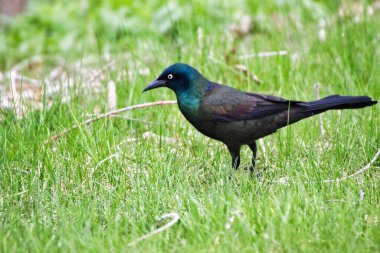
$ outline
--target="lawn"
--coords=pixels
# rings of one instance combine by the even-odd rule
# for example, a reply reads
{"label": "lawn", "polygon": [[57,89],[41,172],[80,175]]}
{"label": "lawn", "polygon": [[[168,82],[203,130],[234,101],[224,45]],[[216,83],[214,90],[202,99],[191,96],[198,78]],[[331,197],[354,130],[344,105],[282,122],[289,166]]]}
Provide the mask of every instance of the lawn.
{"label": "lawn", "polygon": [[[258,147],[257,178],[243,168],[249,164],[251,154],[247,146],[243,148],[241,169],[235,172],[231,167],[230,155],[224,145],[201,135],[183,117],[176,105],[158,105],[124,112],[83,125],[83,121],[115,109],[151,102],[175,100],[175,96],[169,89],[159,89],[142,94],[143,88],[160,74],[163,69],[176,61],[191,64],[212,81],[226,84],[242,90],[279,96],[296,100],[315,100],[317,83],[320,97],[336,94],[345,95],[367,95],[380,101],[380,1],[223,1],[150,1],[54,1],[32,0],[25,13],[13,18],[0,18],[0,252],[380,252],[380,171],[380,159],[373,159],[380,149],[380,105],[357,110],[331,111],[297,123],[263,139]],[[79,127],[48,143],[52,136],[75,125]],[[174,218],[172,226],[149,237],[140,238],[164,226]],[[169,218],[159,219],[166,214],[173,214]]]}

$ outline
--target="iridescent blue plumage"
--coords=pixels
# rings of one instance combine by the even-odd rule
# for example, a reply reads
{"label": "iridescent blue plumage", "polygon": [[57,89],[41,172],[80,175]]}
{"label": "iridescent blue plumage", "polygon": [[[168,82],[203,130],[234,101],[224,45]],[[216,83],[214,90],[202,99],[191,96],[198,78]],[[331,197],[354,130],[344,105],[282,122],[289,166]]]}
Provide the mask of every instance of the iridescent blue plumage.
{"label": "iridescent blue plumage", "polygon": [[[176,95],[179,107],[181,111],[188,120],[192,122],[198,117],[198,115],[201,99],[205,92],[205,88],[209,82],[208,80],[195,69],[188,65],[179,63],[177,63],[172,65],[163,71],[157,79],[160,80],[166,80],[166,87],[174,91]],[[167,78],[171,74],[172,79]]]}

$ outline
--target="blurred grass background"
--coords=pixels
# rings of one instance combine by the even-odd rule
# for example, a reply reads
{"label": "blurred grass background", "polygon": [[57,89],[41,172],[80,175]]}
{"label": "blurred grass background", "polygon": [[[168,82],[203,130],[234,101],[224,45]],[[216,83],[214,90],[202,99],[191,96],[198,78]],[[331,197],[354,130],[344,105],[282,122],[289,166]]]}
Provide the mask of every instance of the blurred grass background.
{"label": "blurred grass background", "polygon": [[[290,39],[294,33],[304,32],[304,28],[312,28],[317,29],[320,21],[338,15],[339,9],[347,16],[367,15],[366,5],[371,5],[364,2],[316,1],[267,1],[263,2],[253,1],[221,1],[171,1],[166,3],[159,0],[147,2],[125,1],[77,1],[73,0],[63,1],[50,1],[35,0],[29,1],[26,12],[19,16],[10,20],[3,19],[1,42],[2,48],[2,63],[1,68],[5,69],[13,63],[9,58],[14,61],[38,54],[46,54],[59,53],[76,58],[80,55],[92,53],[130,51],[136,50],[140,46],[149,46],[149,43],[162,46],[174,46],[175,51],[167,52],[171,55],[181,57],[176,50],[191,46],[197,39],[196,31],[201,26],[204,30],[204,34],[219,38],[225,37],[231,24],[239,22],[243,15],[250,15],[253,19],[253,30],[257,35],[252,37],[255,43],[258,37],[266,37],[268,42],[274,39],[281,41],[286,37]],[[249,47],[260,46],[253,42]]]}
{"label": "blurred grass background", "polygon": [[[264,173],[263,178],[253,179],[243,170],[236,172],[230,181],[230,157],[224,146],[197,133],[182,116],[176,106],[147,108],[123,114],[126,118],[109,118],[72,132],[51,146],[41,145],[51,135],[109,109],[108,89],[111,82],[115,83],[118,108],[150,101],[175,99],[169,90],[158,90],[142,95],[141,90],[168,65],[179,61],[193,65],[212,81],[228,84],[239,89],[300,100],[315,100],[314,83],[320,83],[321,97],[333,94],[368,95],[379,101],[380,67],[380,5],[379,1],[175,1],[54,1],[30,0],[24,12],[14,17],[2,15],[0,21],[0,96],[11,94],[13,84],[20,93],[30,85],[26,77],[37,81],[39,105],[20,115],[15,102],[6,108],[1,108],[0,139],[0,233],[2,252],[53,252],[57,251],[122,252],[284,252],[288,251],[357,252],[376,252],[380,250],[379,160],[358,177],[338,183],[322,183],[327,179],[333,179],[353,173],[369,162],[379,148],[380,117],[378,106],[361,110],[325,113],[322,119],[326,134],[322,136],[319,130],[319,118],[314,118],[298,123],[264,139],[265,151],[260,146],[258,166]],[[164,232],[129,248],[128,243],[166,223],[155,219],[170,211],[180,214],[180,222]],[[59,87],[68,87],[68,97],[61,91],[51,98],[46,95],[53,82],[50,74],[58,67],[63,70],[57,83]],[[253,53],[287,51],[286,55],[265,58],[247,56]],[[12,73],[25,62],[16,83],[12,81]],[[249,164],[250,152],[246,149],[242,150],[243,164]],[[143,139],[146,131],[156,138]],[[289,184],[277,184],[279,180],[288,180]],[[248,17],[249,30],[243,21]]]}

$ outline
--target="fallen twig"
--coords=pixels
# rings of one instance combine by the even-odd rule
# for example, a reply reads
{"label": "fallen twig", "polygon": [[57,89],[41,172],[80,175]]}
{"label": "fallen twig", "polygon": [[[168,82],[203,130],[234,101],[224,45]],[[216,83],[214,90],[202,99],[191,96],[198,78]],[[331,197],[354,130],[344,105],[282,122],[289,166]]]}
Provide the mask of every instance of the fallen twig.
{"label": "fallen twig", "polygon": [[178,103],[175,101],[158,101],[156,102],[155,102],[140,104],[127,107],[111,111],[104,114],[99,115],[93,118],[87,119],[87,120],[73,126],[65,129],[59,133],[54,135],[48,139],[44,141],[44,145],[48,144],[55,141],[60,138],[66,135],[73,130],[74,130],[82,126],[84,126],[92,123],[98,120],[117,114],[127,111],[154,106],[161,105],[169,105]]}
{"label": "fallen twig", "polygon": [[117,115],[113,115],[109,117],[115,118],[119,118],[127,120],[139,122],[147,124],[156,125],[172,125],[174,124],[166,123],[162,123],[150,121],[141,119],[137,119],[132,117],[126,116]]}
{"label": "fallen twig", "polygon": [[180,217],[179,214],[175,213],[169,213],[160,217],[158,220],[164,220],[162,219],[172,218],[172,220],[171,220],[163,226],[155,230],[136,239],[128,244],[128,246],[132,246],[135,245],[141,241],[142,241],[154,235],[158,234],[174,225],[178,221]]}

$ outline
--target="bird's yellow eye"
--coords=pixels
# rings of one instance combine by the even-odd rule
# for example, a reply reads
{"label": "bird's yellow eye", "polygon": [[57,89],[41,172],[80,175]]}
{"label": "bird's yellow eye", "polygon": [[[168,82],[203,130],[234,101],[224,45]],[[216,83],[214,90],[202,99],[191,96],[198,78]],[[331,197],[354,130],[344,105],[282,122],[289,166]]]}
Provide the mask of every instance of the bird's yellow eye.
{"label": "bird's yellow eye", "polygon": [[172,73],[171,75],[170,73],[167,77],[169,78],[167,79],[172,79],[173,77]]}

